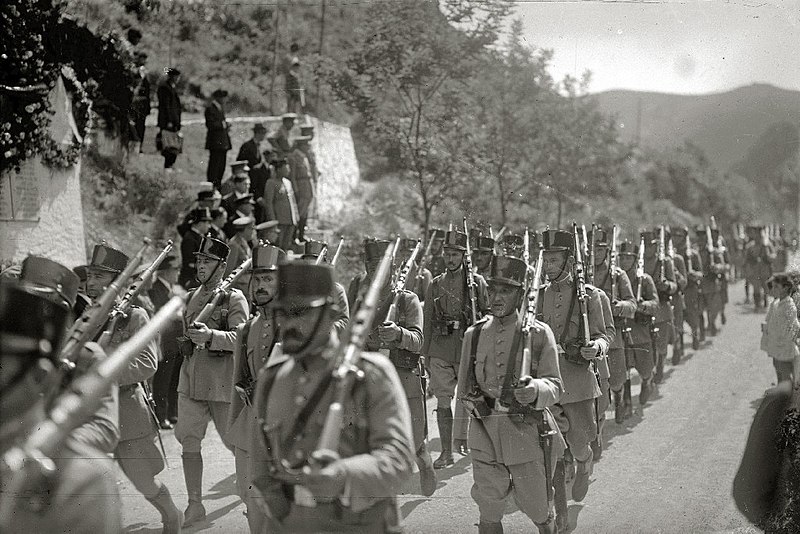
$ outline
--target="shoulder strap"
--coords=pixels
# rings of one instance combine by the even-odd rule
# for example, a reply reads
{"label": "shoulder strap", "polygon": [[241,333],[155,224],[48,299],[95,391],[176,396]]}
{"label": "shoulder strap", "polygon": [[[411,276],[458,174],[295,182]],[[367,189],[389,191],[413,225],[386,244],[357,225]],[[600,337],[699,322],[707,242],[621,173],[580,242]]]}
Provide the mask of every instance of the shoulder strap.
{"label": "shoulder strap", "polygon": [[474,331],[472,335],[470,356],[473,363],[473,366],[476,359],[477,353],[478,344],[481,332],[486,321],[478,321],[474,326]]}
{"label": "shoulder strap", "polygon": [[563,328],[561,335],[559,337],[559,344],[563,347],[567,337],[570,322],[574,309],[577,298],[577,291],[573,289],[569,308],[566,317],[566,321]]}
{"label": "shoulder strap", "polygon": [[247,341],[253,320],[249,320],[245,321],[239,342],[240,344],[240,358],[242,358],[244,367],[244,376],[246,381],[250,382],[253,378],[247,359]]}
{"label": "shoulder strap", "polygon": [[[506,370],[501,391],[507,391],[513,388],[514,376],[516,369],[516,359],[522,337],[520,329],[516,324],[509,355],[507,361]],[[526,373],[526,370],[522,370],[522,373]]]}

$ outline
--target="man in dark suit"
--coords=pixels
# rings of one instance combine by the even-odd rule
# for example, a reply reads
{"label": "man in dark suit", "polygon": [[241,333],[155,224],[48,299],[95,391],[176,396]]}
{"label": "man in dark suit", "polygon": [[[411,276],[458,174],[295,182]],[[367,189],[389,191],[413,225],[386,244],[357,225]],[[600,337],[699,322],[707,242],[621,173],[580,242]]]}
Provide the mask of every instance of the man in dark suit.
{"label": "man in dark suit", "polygon": [[262,145],[267,133],[266,127],[261,123],[256,123],[253,128],[253,137],[249,140],[242,144],[236,158],[237,161],[246,161],[249,167],[250,185],[250,191],[253,195],[253,199],[257,200],[263,196],[264,188],[267,179],[269,175],[269,167],[267,158],[265,156],[264,152],[268,152]]}
{"label": "man in dark suit", "polygon": [[212,98],[205,110],[205,118],[207,133],[205,147],[209,152],[209,157],[207,171],[207,180],[213,184],[215,188],[220,189],[226,165],[226,152],[231,149],[231,142],[228,130],[229,126],[225,117],[224,104],[228,94],[225,90],[217,89],[212,94]]}
{"label": "man in dark suit", "polygon": [[[179,132],[181,129],[181,114],[182,110],[179,96],[176,87],[181,74],[178,69],[170,67],[165,69],[166,78],[159,86],[157,91],[158,101],[158,113],[157,124],[160,130],[171,132]],[[170,150],[165,150],[161,152],[164,157],[164,168],[171,168],[177,158],[177,152]]]}
{"label": "man in dark suit", "polygon": [[181,237],[181,256],[182,264],[178,283],[187,290],[197,287],[198,283],[196,279],[195,258],[194,253],[199,250],[200,244],[203,238],[209,230],[212,218],[210,208],[196,208],[192,213],[190,217],[190,229]]}
{"label": "man in dark suit", "polygon": [[150,96],[151,92],[151,85],[148,79],[146,66],[147,54],[140,52],[136,52],[135,58],[138,66],[139,80],[134,91],[131,108],[131,113],[135,130],[139,144],[139,152],[142,153],[145,133],[145,121],[150,112],[151,108]]}

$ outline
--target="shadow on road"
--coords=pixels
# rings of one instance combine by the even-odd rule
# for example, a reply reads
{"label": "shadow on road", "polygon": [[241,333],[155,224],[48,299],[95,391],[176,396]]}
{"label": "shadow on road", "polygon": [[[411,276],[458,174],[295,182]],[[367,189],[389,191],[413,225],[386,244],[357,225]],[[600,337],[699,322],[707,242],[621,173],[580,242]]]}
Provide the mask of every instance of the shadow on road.
{"label": "shadow on road", "polygon": [[123,531],[127,534],[156,534],[162,532],[162,529],[158,528],[146,528],[144,523],[136,523],[129,526]]}
{"label": "shadow on road", "polygon": [[241,504],[241,500],[237,499],[237,500],[221,508],[217,509],[212,512],[207,514],[205,521],[200,522],[187,527],[183,527],[182,532],[187,533],[192,532],[196,532],[207,529],[213,525],[214,521],[221,519],[235,508]]}
{"label": "shadow on road", "polygon": [[406,517],[412,512],[420,505],[426,502],[428,500],[425,498],[421,498],[419,499],[411,500],[407,501],[401,505],[401,517]]}
{"label": "shadow on road", "polygon": [[212,487],[209,494],[204,498],[211,500],[219,499],[231,496],[237,494],[236,482],[236,478],[235,474],[232,474],[218,482]]}

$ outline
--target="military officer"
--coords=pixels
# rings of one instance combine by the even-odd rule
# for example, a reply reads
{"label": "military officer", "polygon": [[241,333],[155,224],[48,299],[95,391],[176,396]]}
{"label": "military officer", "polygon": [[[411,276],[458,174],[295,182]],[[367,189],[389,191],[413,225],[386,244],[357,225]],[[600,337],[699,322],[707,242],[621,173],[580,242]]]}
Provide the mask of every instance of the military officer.
{"label": "military officer", "polygon": [[196,279],[201,285],[189,294],[183,318],[186,338],[182,344],[183,361],[178,388],[178,407],[179,417],[175,429],[175,437],[181,444],[184,476],[189,499],[189,503],[185,513],[187,525],[204,520],[206,511],[202,504],[202,485],[203,463],[201,447],[208,423],[212,420],[224,443],[231,448],[226,438],[227,420],[230,404],[233,363],[233,354],[236,338],[236,329],[249,317],[249,308],[245,296],[237,289],[227,289],[217,303],[209,319],[204,323],[197,323],[195,319],[214,296],[214,290],[225,272],[229,248],[224,242],[208,237],[204,237],[196,253]]}
{"label": "military officer", "polygon": [[435,277],[425,297],[423,337],[424,341],[422,353],[427,359],[431,378],[432,391],[437,400],[437,420],[442,446],[441,456],[433,463],[435,468],[439,469],[455,464],[452,453],[453,445],[458,453],[465,456],[468,452],[467,439],[468,416],[461,403],[456,403],[456,418],[453,414],[452,403],[457,383],[461,344],[464,332],[472,321],[466,276],[470,275],[476,284],[477,310],[481,314],[486,308],[486,282],[482,276],[466,272],[464,261],[468,236],[458,231],[447,231],[442,251],[447,271]]}
{"label": "military officer", "polygon": [[666,233],[668,256],[672,259],[674,266],[675,281],[677,285],[677,291],[672,295],[673,315],[672,331],[673,333],[673,347],[672,364],[677,365],[680,361],[684,353],[684,322],[685,300],[684,296],[686,288],[688,284],[688,274],[685,260],[679,249],[676,249],[673,234],[671,228],[665,228]]}
{"label": "military officer", "polygon": [[[566,440],[571,456],[577,463],[572,495],[574,500],[581,501],[586,495],[592,468],[593,453],[590,445],[597,437],[597,426],[595,410],[595,399],[601,395],[598,379],[593,371],[592,362],[607,353],[608,347],[600,291],[587,286],[589,333],[589,342],[585,343],[577,297],[576,281],[573,274],[574,260],[574,238],[573,233],[559,230],[547,230],[542,234],[543,254],[543,269],[548,281],[543,291],[539,313],[541,320],[548,324],[556,337],[564,394],[554,408],[553,413]],[[560,459],[555,472],[556,511],[559,528],[566,527],[566,512],[565,463]]]}
{"label": "military officer", "polygon": [[[336,305],[335,312],[334,329],[338,337],[343,334],[349,323],[350,308],[348,295],[345,289],[339,282],[334,282],[333,297]],[[303,246],[304,251],[301,259],[316,262],[319,256],[323,251],[328,249],[327,243],[321,241],[308,239]]]}
{"label": "military officer", "polygon": [[[565,449],[564,441],[548,408],[558,402],[563,392],[556,342],[552,331],[546,324],[537,320],[532,326],[529,340],[531,356],[530,368],[522,369],[523,340],[518,310],[522,299],[527,267],[522,259],[501,256],[493,258],[488,280],[490,315],[469,328],[463,339],[457,396],[469,406],[472,417],[469,432],[474,481],[471,494],[480,509],[479,534],[503,533],[502,523],[507,497],[512,493],[518,506],[537,526],[540,533],[556,533],[552,507],[552,477],[557,461]],[[523,382],[522,377],[533,377]]]}
{"label": "military officer", "polygon": [[[696,249],[689,246],[689,229],[685,227],[672,229],[673,242],[676,249],[682,253],[686,270],[685,274],[686,284],[683,297],[684,307],[684,320],[690,327],[692,335],[692,350],[698,350],[700,341],[704,339],[701,335],[702,319],[702,302],[701,283],[703,275],[702,261]],[[683,329],[682,323],[678,328]]]}
{"label": "military officer", "polygon": [[628,320],[633,319],[636,309],[636,300],[627,273],[617,265],[613,271],[610,267],[610,251],[607,232],[597,227],[594,234],[595,253],[594,280],[597,287],[605,292],[611,302],[613,321],[616,333],[609,347],[607,361],[609,369],[609,384],[613,398],[615,413],[615,421],[620,425],[623,421],[626,408],[625,404],[624,387],[628,376],[625,352],[625,334]]}
{"label": "military officer", "polygon": [[272,358],[259,376],[255,397],[259,424],[250,449],[252,484],[261,518],[269,532],[386,532],[396,524],[387,524],[388,518],[396,519],[396,495],[411,472],[414,452],[410,415],[402,386],[390,361],[381,354],[364,352],[359,363],[364,379],[358,380],[343,407],[343,431],[332,461],[309,466],[309,459],[316,448],[336,387],[331,387],[331,361],[341,348],[332,332],[335,313],[333,270],[328,266],[297,262],[278,265],[278,296],[273,302],[284,352]]}
{"label": "military officer", "polygon": [[[118,380],[119,390],[119,418],[120,438],[114,454],[122,470],[136,488],[160,512],[165,532],[180,533],[184,516],[175,505],[166,486],[155,480],[155,476],[165,468],[165,459],[158,445],[158,429],[142,383],[152,378],[157,369],[158,355],[157,340],[153,339],[129,364]],[[87,296],[96,300],[127,266],[129,258],[120,251],[101,244],[94,247],[92,258],[87,268]],[[149,317],[143,308],[131,306],[124,317],[113,323],[113,329],[106,350],[111,351],[126,341],[145,326]]]}
{"label": "military officer", "polygon": [[[640,405],[646,404],[652,390],[653,373],[655,366],[655,345],[653,328],[655,323],[655,316],[658,312],[660,304],[658,299],[657,290],[652,278],[647,272],[638,273],[637,264],[639,246],[626,241],[620,245],[620,265],[632,282],[632,290],[637,300],[637,307],[632,321],[627,321],[628,341],[626,345],[626,354],[629,368],[636,368],[641,380],[641,386],[639,398]],[[625,415],[632,413],[630,377],[625,382]]]}
{"label": "military officer", "polygon": [[476,273],[484,277],[488,276],[491,266],[491,261],[494,254],[495,242],[493,238],[484,235],[476,232],[472,232],[473,235],[471,243],[473,268],[474,267]]}
{"label": "military officer", "polygon": [[250,460],[249,452],[252,432],[257,431],[257,417],[253,407],[253,394],[258,373],[265,364],[277,340],[277,327],[272,310],[267,308],[277,293],[277,264],[285,260],[285,252],[274,246],[261,243],[256,245],[252,251],[253,256],[249,292],[250,300],[256,308],[255,315],[238,328],[234,352],[234,365],[231,387],[230,409],[228,421],[227,439],[235,450],[236,477],[239,494],[246,506],[251,532],[259,533],[258,516],[249,494],[250,478],[249,464]]}
{"label": "military officer", "polygon": [[675,271],[673,262],[666,253],[666,240],[665,245],[663,265],[659,257],[658,250],[660,237],[654,232],[641,232],[645,242],[645,272],[649,274],[655,283],[659,301],[659,308],[655,315],[655,327],[658,331],[656,348],[654,382],[657,384],[662,382],[664,364],[668,351],[668,347],[673,338],[672,325],[673,325],[672,296],[678,291],[678,286],[675,280]]}
{"label": "military officer", "polygon": [[[116,534],[122,530],[117,485],[112,474],[114,468],[107,455],[82,441],[70,438],[51,455],[55,471],[48,477],[25,470],[32,462],[23,467],[0,463],[0,532],[89,532],[97,534]],[[58,366],[58,355],[68,322],[69,308],[40,292],[32,292],[16,282],[4,280],[0,285],[0,412],[0,456],[5,458],[12,448],[22,445],[29,434],[46,420],[46,406],[60,389]]]}
{"label": "military officer", "polygon": [[[415,459],[420,472],[420,483],[423,495],[428,496],[432,495],[436,488],[436,478],[430,454],[427,448],[427,424],[426,401],[423,385],[425,370],[420,358],[420,351],[422,347],[423,308],[415,294],[402,288],[393,288],[387,279],[387,284],[382,288],[376,316],[373,322],[373,327],[365,346],[366,350],[382,353],[387,356],[395,368],[402,384],[410,410],[416,455]],[[351,283],[350,290],[357,296],[363,286],[368,288],[386,250],[392,244],[385,240],[367,239],[364,244],[365,272]],[[357,310],[360,304],[355,302],[350,309]],[[393,314],[389,316],[390,308],[395,304]],[[406,282],[410,280],[411,273],[407,273]]]}

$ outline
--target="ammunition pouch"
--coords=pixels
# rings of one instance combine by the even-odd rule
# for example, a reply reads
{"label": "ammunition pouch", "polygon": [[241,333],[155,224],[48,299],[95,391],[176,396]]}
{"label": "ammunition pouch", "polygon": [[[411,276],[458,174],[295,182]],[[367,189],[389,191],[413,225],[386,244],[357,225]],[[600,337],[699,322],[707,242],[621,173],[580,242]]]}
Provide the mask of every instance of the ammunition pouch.
{"label": "ammunition pouch", "polygon": [[253,397],[256,381],[251,377],[247,377],[237,382],[234,386],[235,390],[246,406],[252,406]]}
{"label": "ammunition pouch", "polygon": [[563,355],[565,360],[570,363],[584,368],[588,368],[590,364],[590,361],[586,360],[581,354],[582,345],[576,340],[563,344]]}
{"label": "ammunition pouch", "polygon": [[636,310],[634,317],[634,321],[636,324],[648,326],[654,324],[654,317],[648,314]]}

